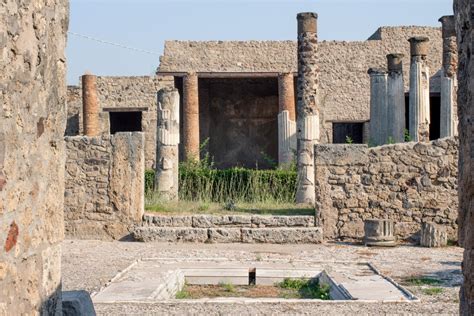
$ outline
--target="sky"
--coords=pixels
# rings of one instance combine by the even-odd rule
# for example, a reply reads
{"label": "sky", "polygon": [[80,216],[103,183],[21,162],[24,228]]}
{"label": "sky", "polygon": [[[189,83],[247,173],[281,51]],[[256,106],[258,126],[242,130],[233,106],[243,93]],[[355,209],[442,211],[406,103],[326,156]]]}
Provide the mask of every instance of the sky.
{"label": "sky", "polygon": [[[440,26],[438,20],[440,16],[453,14],[452,0],[70,0],[70,21],[67,50],[68,64],[68,84],[77,85],[79,76],[87,72],[103,76],[118,76],[153,75],[159,64],[159,57],[163,52],[164,40],[296,40],[296,14],[300,12],[317,12],[319,16],[318,21],[318,34],[320,40],[356,41],[365,40],[376,31],[379,26],[415,25]],[[118,46],[103,43],[99,41],[117,44]]]}

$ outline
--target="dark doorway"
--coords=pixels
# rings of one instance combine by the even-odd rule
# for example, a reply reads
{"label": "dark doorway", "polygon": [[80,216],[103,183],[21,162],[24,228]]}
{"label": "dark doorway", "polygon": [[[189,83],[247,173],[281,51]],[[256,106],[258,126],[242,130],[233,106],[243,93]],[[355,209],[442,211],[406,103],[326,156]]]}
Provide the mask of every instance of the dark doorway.
{"label": "dark doorway", "polygon": [[[430,131],[429,129],[430,136],[430,140],[435,140],[440,138],[440,97],[439,93],[430,93]],[[405,125],[408,131],[409,135],[412,135],[411,131],[409,131],[409,93],[405,93]]]}
{"label": "dark doorway", "polygon": [[431,94],[430,99],[430,131],[430,140],[435,140],[440,138],[440,105],[441,107],[440,100],[440,96],[438,95]]}
{"label": "dark doorway", "polygon": [[110,134],[114,134],[118,132],[142,132],[142,111],[135,111],[133,112],[109,112],[110,128]]}
{"label": "dark doorway", "polygon": [[333,143],[336,144],[352,143],[361,144],[363,143],[363,127],[364,123],[333,123]]}

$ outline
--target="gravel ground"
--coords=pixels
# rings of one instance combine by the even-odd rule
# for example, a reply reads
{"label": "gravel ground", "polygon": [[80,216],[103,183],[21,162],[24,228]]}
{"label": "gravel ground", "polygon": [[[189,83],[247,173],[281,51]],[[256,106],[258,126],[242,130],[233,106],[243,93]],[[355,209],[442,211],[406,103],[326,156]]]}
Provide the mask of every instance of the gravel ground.
{"label": "gravel ground", "polygon": [[373,304],[350,302],[262,303],[194,303],[190,302],[133,304],[96,304],[95,308],[99,315],[202,315],[220,315],[224,314],[243,315],[292,314],[327,314],[331,315],[352,314],[372,315],[389,314],[416,314],[437,315],[458,314],[458,293],[462,278],[461,271],[462,249],[457,247],[434,249],[406,246],[391,248],[367,248],[362,246],[331,243],[319,245],[217,244],[183,244],[116,242],[65,240],[63,244],[62,272],[63,274],[63,290],[85,289],[90,292],[99,291],[102,286],[137,259],[165,257],[170,258],[229,258],[239,260],[264,260],[269,259],[335,261],[370,261],[384,274],[399,282],[410,276],[429,276],[442,281],[442,293],[433,295],[425,295],[423,286],[405,286],[422,300],[418,303],[379,303]]}

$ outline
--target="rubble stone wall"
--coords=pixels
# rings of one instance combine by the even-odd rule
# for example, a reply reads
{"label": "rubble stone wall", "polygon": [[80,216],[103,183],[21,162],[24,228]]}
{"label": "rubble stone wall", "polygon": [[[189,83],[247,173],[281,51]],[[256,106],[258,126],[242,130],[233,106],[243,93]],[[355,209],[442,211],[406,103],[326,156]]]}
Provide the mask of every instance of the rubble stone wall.
{"label": "rubble stone wall", "polygon": [[[97,76],[97,87],[99,99],[99,103],[102,110],[105,108],[114,108],[118,109],[129,108],[149,108],[142,115],[142,130],[145,134],[145,147],[146,167],[150,169],[154,167],[156,156],[157,95],[157,92],[164,87],[174,87],[174,81],[172,77],[156,77],[148,76],[126,77],[115,77]],[[68,124],[66,130],[66,136],[72,136],[81,135],[83,131],[82,120],[82,91],[80,82],[79,86],[72,86],[68,87]],[[102,112],[100,116],[101,122],[102,134],[106,135],[110,133],[109,116],[107,112]]]}
{"label": "rubble stone wall", "polygon": [[136,133],[118,133],[112,136],[88,137],[84,136],[66,137],[66,171],[65,204],[64,208],[66,236],[83,239],[119,239],[127,235],[134,224],[141,222],[144,209],[144,176],[145,172],[144,141],[144,133],[134,132]]}
{"label": "rubble stone wall", "polygon": [[369,148],[365,145],[315,145],[316,185],[316,206],[318,223],[323,226],[325,239],[346,238],[361,238],[364,234],[363,221],[367,219],[391,219],[395,221],[395,233],[401,239],[418,240],[422,222],[433,222],[446,226],[449,238],[457,240],[457,225],[456,220],[458,212],[457,187],[458,145],[456,138],[446,138],[427,143],[406,143]]}
{"label": "rubble stone wall", "polygon": [[0,243],[0,315],[32,315],[36,314],[53,315],[61,308],[61,251],[60,244],[63,237],[64,147],[63,135],[66,121],[66,59],[65,55],[66,37],[69,21],[68,1],[52,0],[4,0],[0,5]]}

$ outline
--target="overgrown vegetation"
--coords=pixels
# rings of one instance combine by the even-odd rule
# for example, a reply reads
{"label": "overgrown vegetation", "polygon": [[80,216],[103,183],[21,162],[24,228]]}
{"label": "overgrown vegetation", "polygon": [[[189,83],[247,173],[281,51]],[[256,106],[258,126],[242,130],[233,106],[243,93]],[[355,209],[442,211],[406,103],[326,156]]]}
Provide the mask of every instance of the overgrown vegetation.
{"label": "overgrown vegetation", "polygon": [[313,279],[308,280],[306,279],[295,279],[287,278],[277,285],[281,288],[294,291],[295,298],[314,299],[318,299],[327,300],[331,299],[329,293],[330,289],[328,285],[320,285],[318,281]]}
{"label": "overgrown vegetation", "polygon": [[426,295],[436,295],[440,294],[444,291],[443,288],[437,287],[433,287],[429,288],[426,288],[422,289],[422,292]]}

